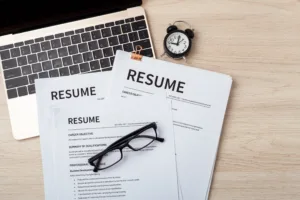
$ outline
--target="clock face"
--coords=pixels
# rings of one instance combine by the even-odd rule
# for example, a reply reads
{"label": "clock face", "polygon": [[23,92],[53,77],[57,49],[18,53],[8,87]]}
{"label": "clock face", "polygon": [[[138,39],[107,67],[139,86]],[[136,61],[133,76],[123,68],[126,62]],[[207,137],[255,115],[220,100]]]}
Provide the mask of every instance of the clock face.
{"label": "clock face", "polygon": [[169,51],[174,54],[183,54],[188,50],[190,43],[190,41],[186,34],[185,34],[181,32],[173,32],[167,37],[166,42],[166,46]]}

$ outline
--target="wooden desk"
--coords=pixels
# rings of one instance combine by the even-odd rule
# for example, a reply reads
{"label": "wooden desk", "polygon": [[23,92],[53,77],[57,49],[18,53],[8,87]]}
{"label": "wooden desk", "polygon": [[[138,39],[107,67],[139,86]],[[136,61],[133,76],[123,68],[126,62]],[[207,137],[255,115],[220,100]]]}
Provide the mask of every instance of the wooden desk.
{"label": "wooden desk", "polygon": [[[228,74],[233,77],[234,84],[227,114],[213,181],[210,199],[215,200],[293,200],[300,199],[300,1],[294,0],[260,0],[244,1],[228,0],[144,0],[144,6],[147,12],[157,56],[163,52],[162,45],[166,27],[175,20],[185,20],[191,23],[196,31],[193,52],[188,59],[189,65]],[[44,199],[43,188],[43,180],[39,138],[22,141],[15,141],[12,136],[9,121],[9,116],[1,84],[0,99],[0,200],[39,200]]]}

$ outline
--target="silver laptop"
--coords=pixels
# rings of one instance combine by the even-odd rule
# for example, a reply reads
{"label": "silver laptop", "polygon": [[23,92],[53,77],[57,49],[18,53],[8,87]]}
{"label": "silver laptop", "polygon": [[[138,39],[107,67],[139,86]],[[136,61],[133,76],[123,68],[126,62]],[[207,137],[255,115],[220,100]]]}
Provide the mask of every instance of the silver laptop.
{"label": "silver laptop", "polygon": [[153,47],[146,17],[141,0],[111,0],[107,1],[91,0],[78,1],[64,0],[45,0],[38,3],[32,0],[22,1],[0,0],[0,59],[1,77],[9,111],[12,132],[15,139],[20,140],[38,136],[38,123],[35,90],[35,79],[69,76],[87,73],[99,73],[112,70],[115,54],[118,49],[130,52],[139,44],[144,48],[141,53],[145,56],[154,57]]}

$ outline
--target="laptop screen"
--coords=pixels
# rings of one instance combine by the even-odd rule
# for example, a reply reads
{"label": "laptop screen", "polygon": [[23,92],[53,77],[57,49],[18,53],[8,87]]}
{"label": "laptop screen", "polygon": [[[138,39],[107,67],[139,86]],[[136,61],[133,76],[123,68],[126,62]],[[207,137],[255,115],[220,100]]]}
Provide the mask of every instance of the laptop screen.
{"label": "laptop screen", "polygon": [[23,0],[19,1],[15,0],[0,0],[0,36],[5,34],[16,33],[44,27],[66,22],[75,20],[99,15],[122,10],[126,9],[130,7],[137,6],[141,5],[142,0],[105,0],[107,1],[99,0],[37,0]]}

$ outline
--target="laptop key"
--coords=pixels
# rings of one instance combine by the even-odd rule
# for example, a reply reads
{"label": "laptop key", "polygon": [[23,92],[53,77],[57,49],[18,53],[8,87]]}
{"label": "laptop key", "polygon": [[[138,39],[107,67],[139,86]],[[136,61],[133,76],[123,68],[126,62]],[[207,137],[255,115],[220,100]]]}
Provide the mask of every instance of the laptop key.
{"label": "laptop key", "polygon": [[42,63],[42,67],[44,71],[52,69],[52,62],[51,61],[47,61]]}
{"label": "laptop key", "polygon": [[30,84],[34,84],[36,78],[37,79],[38,79],[38,75],[37,74],[33,74],[28,76],[29,82]]}
{"label": "laptop key", "polygon": [[84,29],[82,28],[80,29],[75,30],[76,35],[77,34],[85,32],[84,31]]}
{"label": "laptop key", "polygon": [[41,47],[43,51],[46,51],[51,49],[51,46],[49,41],[46,41],[41,43]]}
{"label": "laptop key", "polygon": [[124,24],[126,22],[123,20],[119,20],[114,23],[117,25]]}
{"label": "laptop key", "polygon": [[143,29],[146,29],[147,27],[146,22],[143,20],[141,21],[134,22],[130,25],[132,25],[132,30],[135,31]]}
{"label": "laptop key", "polygon": [[81,39],[80,35],[75,35],[71,36],[71,38],[72,44],[76,44],[81,43]]}
{"label": "laptop key", "polygon": [[84,63],[80,64],[80,70],[82,73],[90,71],[89,63]]}
{"label": "laptop key", "polygon": [[60,68],[59,70],[60,76],[66,76],[70,75],[69,68],[67,67],[63,67],[65,68]]}
{"label": "laptop key", "polygon": [[11,58],[10,57],[10,51],[8,50],[4,50],[6,51],[1,51],[0,54],[0,58],[3,60]]}
{"label": "laptop key", "polygon": [[103,58],[103,55],[102,50],[98,49],[100,50],[93,51],[94,60],[95,59],[99,59]]}
{"label": "laptop key", "polygon": [[54,59],[58,58],[58,53],[56,49],[48,51],[48,55],[49,59]]}
{"label": "laptop key", "polygon": [[125,33],[131,32],[131,28],[130,24],[124,24],[120,27],[122,28],[122,32]]}
{"label": "laptop key", "polygon": [[122,33],[121,31],[121,27],[119,26],[115,26],[111,28],[112,34],[114,35],[118,35]]}
{"label": "laptop key", "polygon": [[98,60],[97,60],[90,62],[90,66],[91,70],[95,70],[100,69],[100,64]]}
{"label": "laptop key", "polygon": [[66,47],[65,47],[58,49],[58,51],[59,57],[63,57],[68,56],[68,51]]}
{"label": "laptop key", "polygon": [[61,44],[60,39],[54,39],[56,40],[51,40],[51,45],[53,49],[60,48],[61,46]]}
{"label": "laptop key", "polygon": [[49,77],[51,78],[55,77],[59,77],[59,71],[56,69],[52,70],[50,70],[49,73]]}
{"label": "laptop key", "polygon": [[25,86],[23,87],[17,88],[18,96],[20,97],[28,95],[28,93],[27,86]]}
{"label": "laptop key", "polygon": [[116,54],[116,51],[119,50],[123,50],[123,49],[122,45],[118,45],[113,47],[114,54]]}
{"label": "laptop key", "polygon": [[92,41],[88,43],[89,49],[92,51],[98,49],[99,49],[98,44],[98,42],[96,41]]}
{"label": "laptop key", "polygon": [[38,53],[38,59],[40,62],[48,60],[48,57],[46,52],[40,52],[42,53]]}
{"label": "laptop key", "polygon": [[24,46],[24,42],[19,42],[14,44],[15,47],[19,47]]}
{"label": "laptop key", "polygon": [[85,52],[89,50],[87,43],[82,43],[78,45],[79,52],[82,52],[80,53]]}
{"label": "laptop key", "polygon": [[142,15],[140,16],[135,17],[135,19],[136,21],[145,19],[146,18]]}
{"label": "laptop key", "polygon": [[13,44],[9,44],[9,45],[0,46],[0,50],[4,50],[13,48],[15,46]]}
{"label": "laptop key", "polygon": [[85,62],[87,62],[93,60],[93,56],[91,52],[85,52],[87,53],[83,53],[83,58]]}
{"label": "laptop key", "polygon": [[67,31],[69,32],[65,32],[65,36],[75,35],[74,34],[76,33],[73,31]]}
{"label": "laptop key", "polygon": [[68,49],[70,55],[77,54],[78,52],[78,50],[77,45],[72,45],[74,46],[69,46]]}
{"label": "laptop key", "polygon": [[25,86],[23,87],[17,88],[18,96],[20,97],[28,95],[28,93],[27,86]]}
{"label": "laptop key", "polygon": [[147,30],[142,30],[138,32],[139,34],[140,39],[144,39],[149,38],[149,35]]}
{"label": "laptop key", "polygon": [[105,48],[109,46],[108,44],[108,40],[105,38],[103,39],[101,39],[98,41],[100,49],[101,48]]}
{"label": "laptop key", "polygon": [[91,32],[92,38],[94,40],[100,39],[101,37],[101,32],[98,30]]}
{"label": "laptop key", "polygon": [[63,64],[64,66],[68,66],[73,64],[72,57],[70,56],[66,57],[64,57],[62,58]]}
{"label": "laptop key", "polygon": [[103,53],[104,57],[108,57],[113,56],[113,51],[111,47],[110,47],[103,49]]}
{"label": "laptop key", "polygon": [[150,48],[151,46],[150,40],[149,39],[145,39],[145,40],[138,41],[133,43],[134,48],[135,47],[139,45],[142,46],[143,49]]}
{"label": "laptop key", "polygon": [[48,35],[50,36],[46,36],[45,39],[46,40],[50,40],[54,39],[54,35]]}
{"label": "laptop key", "polygon": [[46,70],[45,72],[42,72],[38,74],[38,75],[40,79],[43,78],[49,78],[49,74]]}
{"label": "laptop key", "polygon": [[100,62],[101,68],[105,68],[111,66],[110,63],[109,58],[103,58],[105,59],[101,59]]}
{"label": "laptop key", "polygon": [[96,25],[95,27],[96,29],[100,29],[104,28],[104,24],[99,24],[101,25]]}
{"label": "laptop key", "polygon": [[38,62],[38,59],[36,54],[32,54],[27,56],[28,62],[30,64],[32,64]]}
{"label": "laptop key", "polygon": [[27,55],[31,53],[30,48],[29,46],[23,46],[22,48],[21,46],[21,51],[22,55]]}
{"label": "laptop key", "polygon": [[134,41],[135,41],[139,39],[138,34],[137,32],[133,32],[128,34],[129,36],[129,38],[131,42]]}
{"label": "laptop key", "polygon": [[28,90],[29,94],[35,94],[36,93],[35,86],[36,85],[28,85]]}
{"label": "laptop key", "polygon": [[109,71],[113,70],[112,69],[112,67],[110,67],[102,69],[102,72]]}
{"label": "laptop key", "polygon": [[78,74],[80,73],[79,68],[79,66],[77,65],[73,65],[71,66],[70,67],[70,73],[71,75]]}
{"label": "laptop key", "polygon": [[36,63],[32,65],[32,69],[34,73],[37,73],[42,71],[42,67],[41,63]]}
{"label": "laptop key", "polygon": [[26,42],[25,40],[25,45],[29,45],[34,43],[34,40],[27,40]]}
{"label": "laptop key", "polygon": [[19,66],[27,65],[28,64],[26,56],[22,56],[24,57],[18,57],[17,59],[18,63],[18,67]]}
{"label": "laptop key", "polygon": [[39,43],[37,43],[30,46],[31,47],[31,51],[32,53],[36,53],[41,52],[41,47]]}
{"label": "laptop key", "polygon": [[41,42],[45,41],[44,40],[44,38],[42,37],[38,38],[36,38],[35,41],[36,43]]}
{"label": "laptop key", "polygon": [[60,34],[55,34],[55,38],[59,38],[64,37],[64,33],[58,33]]}
{"label": "laptop key", "polygon": [[81,34],[82,42],[86,42],[91,41],[91,34],[88,32]]}
{"label": "laptop key", "polygon": [[108,22],[110,23],[106,23],[105,26],[105,27],[109,27],[114,26],[114,22]]}
{"label": "laptop key", "polygon": [[142,56],[143,55],[149,57],[153,57],[153,53],[152,49],[146,49],[144,50],[143,50],[140,52]]}
{"label": "laptop key", "polygon": [[22,74],[24,75],[28,75],[32,73],[32,70],[30,65],[26,65],[28,66],[24,66],[20,69],[22,69]]}
{"label": "laptop key", "polygon": [[123,44],[123,47],[124,51],[128,52],[132,52],[133,50],[133,48],[132,43],[126,43],[128,44]]}
{"label": "laptop key", "polygon": [[11,90],[7,90],[7,95],[8,99],[10,99],[18,97],[17,90],[15,89],[9,89]]}
{"label": "laptop key", "polygon": [[67,46],[71,45],[71,41],[70,37],[63,37],[65,38],[61,38],[62,47],[63,46]]}
{"label": "laptop key", "polygon": [[4,70],[7,69],[8,69],[12,68],[17,67],[17,59],[15,58],[11,59],[2,61],[2,66]]}
{"label": "laptop key", "polygon": [[129,19],[125,19],[126,24],[127,23],[135,21],[134,20],[134,18],[127,18]]}
{"label": "laptop key", "polygon": [[79,66],[77,65],[73,65],[69,67],[70,73],[71,75],[78,74],[80,73]]}
{"label": "laptop key", "polygon": [[122,34],[124,35],[120,35],[118,36],[120,44],[127,43],[129,41],[128,38],[127,34]]}
{"label": "laptop key", "polygon": [[4,74],[5,79],[13,78],[18,77],[22,75],[21,70],[20,68],[15,68],[7,70],[6,70],[3,72]]}
{"label": "laptop key", "polygon": [[83,59],[81,54],[77,54],[72,56],[73,58],[73,62],[74,64],[78,64],[83,62]]}
{"label": "laptop key", "polygon": [[111,30],[110,28],[106,28],[101,30],[102,36],[103,38],[108,37],[110,37],[112,35]]}
{"label": "laptop key", "polygon": [[110,46],[118,45],[119,44],[118,37],[116,36],[112,37],[111,37],[108,39],[109,41]]}
{"label": "laptop key", "polygon": [[10,50],[11,56],[12,58],[17,57],[21,55],[20,49],[19,48],[15,48]]}
{"label": "laptop key", "polygon": [[54,68],[59,68],[63,67],[62,61],[59,57],[58,59],[52,60],[53,69]]}
{"label": "laptop key", "polygon": [[85,31],[89,32],[87,31],[93,31],[95,28],[93,26],[85,28]]}
{"label": "laptop key", "polygon": [[9,79],[5,81],[6,85],[6,88],[9,89],[17,87],[23,86],[28,84],[28,80],[27,76],[22,76],[24,77],[13,78],[15,79]]}
{"label": "laptop key", "polygon": [[115,57],[113,56],[114,57],[110,57],[110,62],[112,66],[114,63]]}

